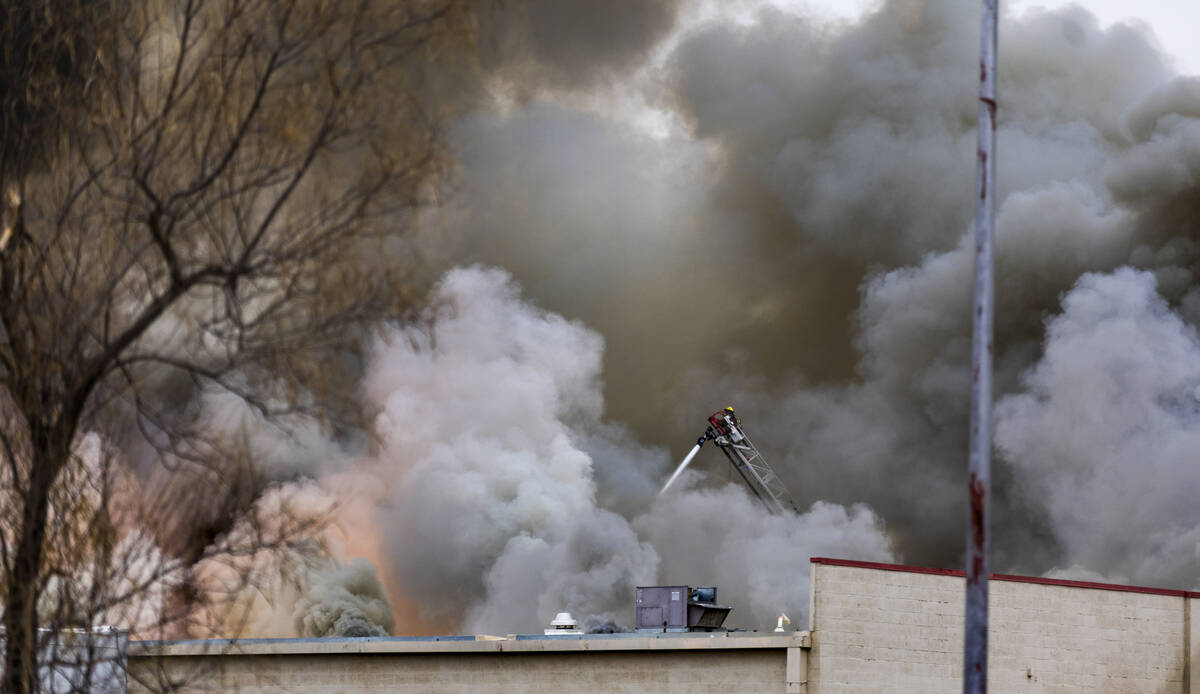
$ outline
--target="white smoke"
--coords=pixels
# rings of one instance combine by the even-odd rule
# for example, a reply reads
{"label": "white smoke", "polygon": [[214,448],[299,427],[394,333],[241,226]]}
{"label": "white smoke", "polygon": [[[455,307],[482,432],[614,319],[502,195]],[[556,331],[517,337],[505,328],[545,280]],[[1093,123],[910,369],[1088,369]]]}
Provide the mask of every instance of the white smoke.
{"label": "white smoke", "polygon": [[[454,269],[441,281],[427,327],[401,329],[376,351],[367,380],[368,397],[381,409],[376,423],[383,442],[377,457],[394,484],[389,503],[379,514],[390,571],[402,591],[430,618],[452,618],[471,631],[535,630],[561,609],[629,626],[634,587],[670,579],[682,582],[727,581],[727,598],[739,609],[735,623],[767,623],[780,608],[803,615],[807,604],[804,578],[813,552],[887,559],[892,556],[878,519],[866,509],[819,505],[803,516],[771,516],[739,488],[674,494],[631,522],[598,503],[595,469],[604,466],[629,471],[631,461],[655,465],[638,477],[662,477],[667,460],[638,448],[625,431],[606,425],[599,381],[603,342],[591,330],[523,302],[508,275],[495,269]],[[594,460],[584,446],[599,454],[628,460]],[[600,447],[594,443],[604,436],[623,437]]]}
{"label": "white smoke", "polygon": [[1053,532],[1063,546],[1062,565],[1102,568],[1140,583],[1161,583],[1184,587],[1195,587],[1200,569],[1200,470],[1195,457],[1200,447],[1200,336],[1158,295],[1153,274],[1123,268],[1109,275],[1084,274],[1063,300],[1063,312],[1048,323],[1044,356],[1022,377],[1026,392],[1005,398],[997,406],[997,444],[1020,472],[1021,488],[1049,512]]}
{"label": "white smoke", "polygon": [[[599,614],[608,610],[607,597],[613,586],[652,579],[658,560],[653,550],[638,541],[616,516],[597,508],[591,460],[567,421],[598,422],[604,410],[598,383],[602,349],[600,337],[582,326],[522,304],[506,274],[495,270],[468,269],[449,272],[439,288],[429,330],[413,328],[396,333],[375,355],[367,380],[368,397],[382,409],[376,424],[384,444],[379,456],[397,476],[391,506],[381,513],[380,525],[388,529],[386,546],[397,582],[431,616],[468,617],[474,630],[512,630],[518,626],[534,628],[544,620],[537,601],[548,600],[560,609]],[[601,565],[610,573],[604,590],[568,595],[573,587],[553,578],[563,575],[585,577]]]}
{"label": "white smoke", "polygon": [[727,485],[720,488],[667,495],[646,514],[635,520],[635,525],[661,553],[663,569],[659,578],[662,584],[716,585],[720,602],[734,607],[732,622],[764,629],[782,611],[805,623],[808,610],[810,558],[829,556],[888,562],[894,558],[880,519],[868,508],[859,504],[849,508],[820,501],[803,514],[770,515],[739,486]]}

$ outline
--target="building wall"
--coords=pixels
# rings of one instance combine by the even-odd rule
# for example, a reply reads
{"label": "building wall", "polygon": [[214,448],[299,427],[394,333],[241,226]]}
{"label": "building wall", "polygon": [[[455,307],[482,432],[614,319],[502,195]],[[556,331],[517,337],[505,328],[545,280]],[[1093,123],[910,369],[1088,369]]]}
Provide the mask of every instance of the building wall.
{"label": "building wall", "polygon": [[[1190,613],[1193,593],[999,576],[990,581],[989,689],[994,692],[1187,692],[1193,655]],[[811,609],[813,647],[809,656],[810,691],[831,694],[838,692],[961,692],[964,579],[955,572],[818,559],[813,562]]]}
{"label": "building wall", "polygon": [[235,645],[217,642],[138,646],[130,654],[131,693],[158,691],[207,692],[338,694],[345,692],[383,692],[437,694],[489,692],[518,694],[543,692],[690,693],[780,693],[802,691],[786,684],[789,673],[788,651],[793,650],[792,676],[797,678],[802,634],[750,637],[673,635],[663,638],[630,635],[620,638],[437,641],[392,639],[360,640],[273,640]]}
{"label": "building wall", "polygon": [[[340,692],[509,693],[579,691],[736,694],[740,693],[831,694],[846,692],[961,692],[964,580],[959,572],[836,560],[813,559],[810,633],[629,634],[543,638],[539,636],[351,639],[291,639],[231,642],[131,643],[128,662],[132,693],[149,691],[335,694]],[[993,692],[1200,694],[1200,619],[1190,618],[1200,601],[1198,593],[996,575],[990,583],[989,689]]]}

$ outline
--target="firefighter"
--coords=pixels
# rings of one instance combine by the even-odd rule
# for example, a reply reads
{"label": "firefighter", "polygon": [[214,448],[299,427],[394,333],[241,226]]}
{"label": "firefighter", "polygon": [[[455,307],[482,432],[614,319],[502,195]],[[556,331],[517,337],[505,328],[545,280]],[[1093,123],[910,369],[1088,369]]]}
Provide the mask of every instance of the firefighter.
{"label": "firefighter", "polygon": [[724,410],[724,419],[729,429],[730,434],[730,438],[734,443],[739,442],[744,438],[740,431],[740,419],[735,415],[733,406],[729,404]]}

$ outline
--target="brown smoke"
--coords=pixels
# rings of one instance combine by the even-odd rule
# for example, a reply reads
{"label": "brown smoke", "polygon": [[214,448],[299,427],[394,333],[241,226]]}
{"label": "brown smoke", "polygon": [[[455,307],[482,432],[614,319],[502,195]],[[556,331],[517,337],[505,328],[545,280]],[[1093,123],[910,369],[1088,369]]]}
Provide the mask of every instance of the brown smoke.
{"label": "brown smoke", "polygon": [[[459,239],[451,261],[504,268],[457,268],[444,276],[419,324],[391,326],[358,372],[379,443],[371,452],[353,437],[307,444],[262,457],[277,475],[356,478],[333,551],[341,560],[364,555],[377,564],[400,631],[535,630],[557,610],[627,625],[631,585],[656,581],[720,584],[741,625],[757,626],[780,610],[803,615],[807,558],[818,553],[955,567],[961,560],[970,320],[970,222],[975,120],[976,14],[958,0],[890,0],[855,24],[833,25],[797,10],[762,9],[749,24],[718,16],[697,24],[687,4],[578,2],[517,3],[479,15],[480,69],[455,92],[442,83],[432,96],[475,106],[452,129],[462,189],[432,221]],[[1200,517],[1189,502],[1200,486],[1188,463],[1200,422],[1197,388],[1200,248],[1193,237],[1200,214],[1200,81],[1173,75],[1151,36],[1124,24],[1105,28],[1079,7],[1005,18],[1001,31],[997,351],[996,569],[1004,571],[1073,573],[1179,586],[1200,570],[1193,548]],[[732,401],[806,512],[800,516],[769,517],[734,484],[721,457],[708,450],[676,495],[655,501],[657,483],[700,432],[705,414]]]}
{"label": "brown smoke", "polygon": [[[458,127],[465,188],[457,221],[466,235],[463,257],[508,267],[535,302],[595,327],[606,339],[605,384],[610,417],[628,424],[640,438],[682,455],[708,410],[732,400],[748,413],[748,425],[801,501],[866,502],[885,520],[905,561],[953,566],[960,560],[969,336],[969,225],[975,125],[976,14],[970,5],[946,0],[891,0],[855,24],[833,25],[799,11],[765,9],[749,24],[717,19],[679,32],[665,59],[632,70],[608,111],[547,93],[516,110],[472,115]],[[1087,10],[1078,7],[1005,17],[1001,28],[997,384],[1000,397],[1024,390],[1023,376],[1046,350],[1045,320],[1063,311],[1059,300],[1083,274],[1130,266],[1152,272],[1168,308],[1190,322],[1196,320],[1196,187],[1197,89],[1195,79],[1175,76],[1146,28],[1119,24],[1104,29]],[[1055,498],[1026,493],[1039,470],[1009,456],[1037,454],[1012,448],[996,464],[997,567],[1038,573],[1077,561],[1056,522]],[[666,134],[652,135],[622,116],[621,101],[656,104],[666,116]],[[1087,562],[1093,571],[1115,570],[1139,556],[1132,547],[1125,560]],[[1175,572],[1139,575],[1144,582],[1177,580]],[[707,471],[724,478],[723,460],[713,455]]]}

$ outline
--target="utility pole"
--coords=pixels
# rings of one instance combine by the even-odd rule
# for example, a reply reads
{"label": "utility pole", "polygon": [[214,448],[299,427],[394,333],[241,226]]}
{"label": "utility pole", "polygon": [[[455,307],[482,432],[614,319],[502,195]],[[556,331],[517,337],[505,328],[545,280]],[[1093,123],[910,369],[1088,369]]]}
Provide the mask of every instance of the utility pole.
{"label": "utility pole", "polygon": [[979,80],[977,179],[977,195],[974,225],[975,248],[972,365],[968,495],[969,501],[967,537],[963,692],[967,694],[983,694],[987,688],[988,615],[990,528],[993,321],[994,313],[994,246],[995,187],[996,75],[998,0],[982,0]]}

